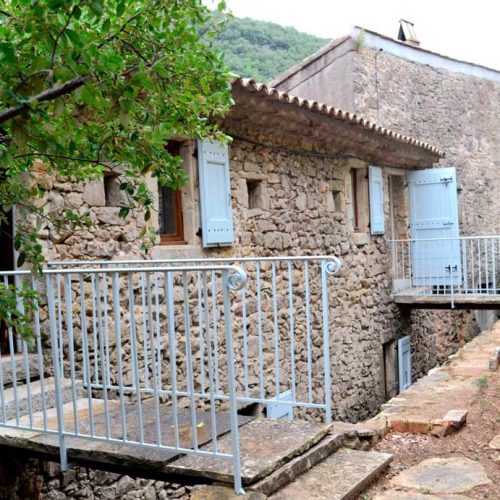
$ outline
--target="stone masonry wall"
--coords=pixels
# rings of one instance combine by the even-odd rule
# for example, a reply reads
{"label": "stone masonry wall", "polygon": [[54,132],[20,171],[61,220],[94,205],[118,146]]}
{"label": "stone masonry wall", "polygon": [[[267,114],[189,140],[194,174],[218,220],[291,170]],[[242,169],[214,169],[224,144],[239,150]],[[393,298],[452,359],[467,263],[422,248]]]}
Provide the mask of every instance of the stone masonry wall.
{"label": "stone masonry wall", "polygon": [[[500,162],[500,135],[497,116],[500,111],[500,84],[488,80],[422,65],[376,50],[365,47],[355,53],[353,65],[353,98],[355,111],[386,127],[397,130],[433,144],[446,152],[446,156],[438,166],[456,166],[457,176],[460,232],[464,235],[492,235],[500,233],[500,178],[497,173]],[[412,316],[415,331],[425,336],[425,331],[435,331],[436,361],[441,362],[477,330],[472,312],[467,313],[420,311],[415,311]]]}
{"label": "stone masonry wall", "polygon": [[[331,326],[333,398],[334,416],[340,419],[358,420],[374,414],[385,399],[383,375],[383,344],[409,333],[411,326],[390,299],[391,286],[389,249],[384,236],[372,236],[366,233],[354,233],[348,216],[350,201],[350,167],[367,168],[367,162],[316,158],[276,151],[266,147],[235,141],[230,150],[231,180],[235,229],[235,244],[232,248],[200,250],[200,256],[276,255],[325,254],[337,255],[344,260],[344,269],[340,277],[329,278],[332,295]],[[54,184],[54,189],[47,195],[50,208],[56,200],[58,210],[67,204],[85,203],[95,216],[97,223],[95,228],[78,232],[57,243],[51,242],[51,257],[82,259],[140,254],[137,236],[141,223],[140,217],[119,220],[116,207],[102,207],[106,200],[96,194],[101,192],[96,180],[88,185],[77,186],[73,191],[68,185]],[[436,355],[421,363],[421,343],[414,342],[414,373],[419,375],[432,367]],[[290,148],[290,139],[254,134],[254,140]],[[289,344],[284,320],[280,320],[281,330],[280,360]],[[314,363],[321,366],[321,337],[315,338]],[[246,182],[260,183],[254,200],[250,201]],[[249,330],[249,346],[255,353],[256,333],[252,326]],[[110,334],[111,363],[116,363],[116,342]],[[130,361],[130,347],[121,345],[125,352],[125,372]],[[281,317],[288,313],[288,304],[283,300]],[[284,298],[287,284],[284,279],[280,284]],[[271,318],[264,329],[272,331],[273,326]],[[303,362],[297,367],[298,372],[305,370]],[[265,306],[269,318],[273,308]],[[235,343],[241,346],[241,333]],[[289,374],[285,369],[282,375],[285,380]],[[128,341],[124,333],[122,340],[125,345]],[[124,379],[130,380],[130,369]],[[136,314],[140,326],[140,312]],[[299,385],[306,383],[299,378]]]}
{"label": "stone masonry wall", "polygon": [[354,102],[355,111],[383,126],[397,130],[433,144],[446,152],[446,156],[441,162],[441,166],[453,166],[457,167],[461,232],[465,234],[498,234],[500,230],[500,180],[498,173],[500,162],[500,131],[498,127],[498,115],[500,111],[500,84],[488,80],[435,68],[428,65],[417,64],[384,52],[365,47],[356,53],[353,64]]}

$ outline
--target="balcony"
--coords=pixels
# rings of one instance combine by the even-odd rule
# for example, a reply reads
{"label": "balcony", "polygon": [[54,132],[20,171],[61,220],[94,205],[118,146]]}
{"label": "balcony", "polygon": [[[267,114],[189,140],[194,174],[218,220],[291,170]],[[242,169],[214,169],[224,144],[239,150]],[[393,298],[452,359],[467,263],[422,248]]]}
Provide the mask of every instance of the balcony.
{"label": "balcony", "polygon": [[393,296],[396,303],[404,306],[420,308],[446,308],[491,309],[500,308],[500,236],[475,236],[469,237],[405,240],[391,240],[393,284]]}

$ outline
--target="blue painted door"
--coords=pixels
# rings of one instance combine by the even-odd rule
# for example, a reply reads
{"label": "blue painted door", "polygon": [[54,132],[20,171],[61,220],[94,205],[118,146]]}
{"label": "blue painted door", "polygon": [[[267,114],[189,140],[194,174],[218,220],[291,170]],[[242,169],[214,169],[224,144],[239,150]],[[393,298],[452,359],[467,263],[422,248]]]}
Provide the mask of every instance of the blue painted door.
{"label": "blue painted door", "polygon": [[414,286],[459,285],[462,279],[461,272],[459,234],[456,172],[454,167],[429,169],[410,172],[407,177],[409,197],[410,225],[410,236],[413,241],[410,248],[412,264],[412,281]]}
{"label": "blue painted door", "polygon": [[410,336],[406,336],[398,340],[398,354],[399,376],[399,388],[400,392],[406,389],[410,386],[412,382],[411,371],[411,340]]}

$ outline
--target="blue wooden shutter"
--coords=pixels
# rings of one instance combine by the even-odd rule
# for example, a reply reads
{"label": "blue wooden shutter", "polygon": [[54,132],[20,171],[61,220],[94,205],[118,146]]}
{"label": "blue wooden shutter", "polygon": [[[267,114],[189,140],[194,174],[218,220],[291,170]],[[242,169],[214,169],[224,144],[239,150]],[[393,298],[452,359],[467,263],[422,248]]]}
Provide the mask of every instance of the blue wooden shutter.
{"label": "blue wooden shutter", "polygon": [[234,240],[233,233],[233,225],[231,203],[231,193],[229,169],[228,146],[222,143],[198,140],[197,148],[198,152],[199,182],[203,247],[222,245],[232,245]]}
{"label": "blue wooden shutter", "polygon": [[384,206],[383,183],[383,179],[382,168],[371,166],[369,168],[369,186],[370,208],[370,224],[371,234],[384,234]]}

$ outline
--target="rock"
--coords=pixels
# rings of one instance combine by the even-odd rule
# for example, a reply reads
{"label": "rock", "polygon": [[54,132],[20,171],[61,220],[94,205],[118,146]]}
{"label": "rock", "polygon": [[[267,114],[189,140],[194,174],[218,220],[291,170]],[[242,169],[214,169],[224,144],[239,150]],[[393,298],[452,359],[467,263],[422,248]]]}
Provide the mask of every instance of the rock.
{"label": "rock", "polygon": [[500,450],[500,434],[496,436],[490,441],[489,446],[492,449],[496,450]]}
{"label": "rock", "polygon": [[99,207],[101,208],[95,209],[95,213],[100,223],[114,225],[123,226],[128,222],[123,218],[119,216],[120,207]]}
{"label": "rock", "polygon": [[86,182],[84,190],[83,195],[83,201],[87,204],[92,207],[104,207],[106,203],[104,184],[102,179],[97,179]]}
{"label": "rock", "polygon": [[405,470],[392,479],[389,484],[390,486],[423,490],[429,493],[440,493],[449,494],[466,492],[477,486],[489,484],[491,483],[480,463],[467,458],[457,457],[450,457],[448,458],[432,458],[424,460],[418,465]]}
{"label": "rock", "polygon": [[457,430],[463,425],[465,424],[468,412],[465,410],[450,410],[443,418],[443,420],[449,422],[454,429]]}
{"label": "rock", "polygon": [[129,476],[125,475],[120,478],[116,485],[116,494],[117,498],[120,498],[135,488],[136,484],[135,480]]}

